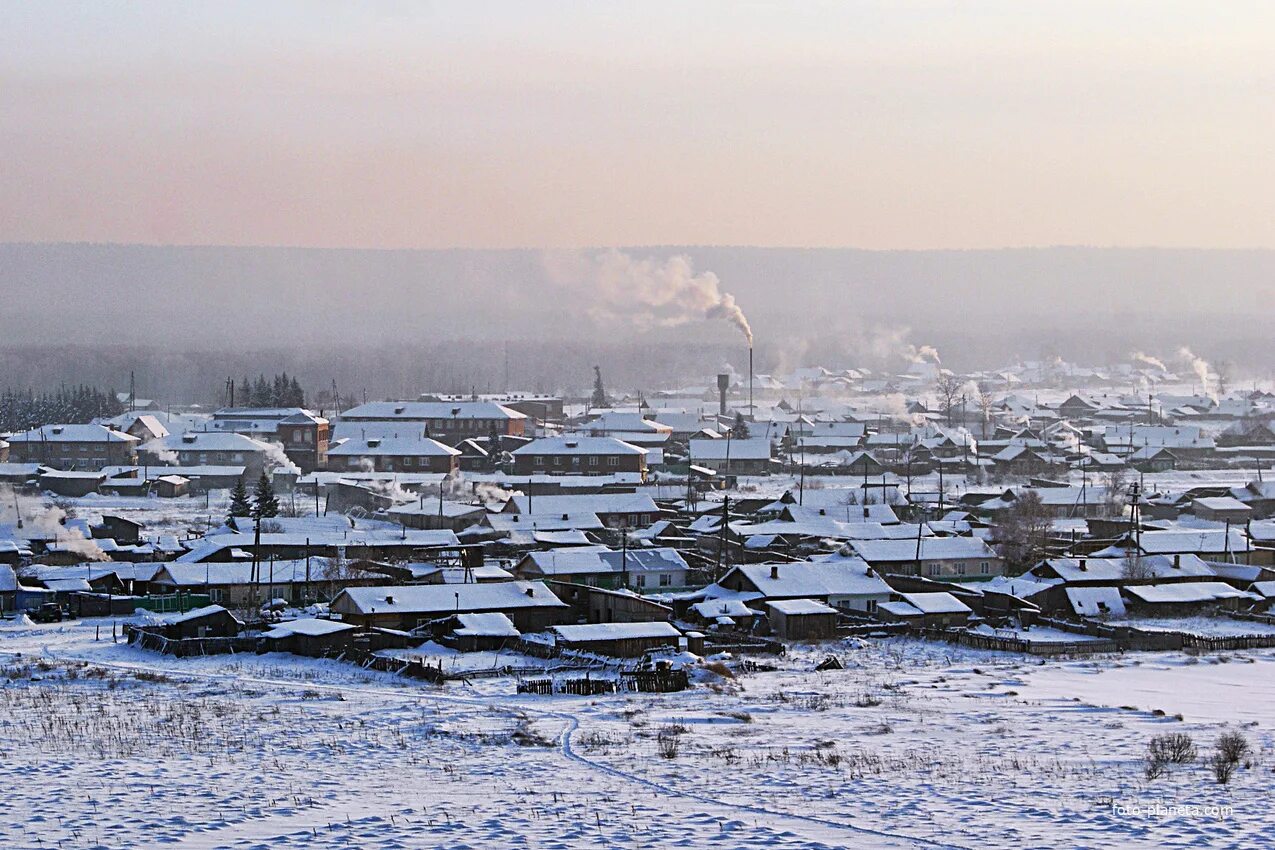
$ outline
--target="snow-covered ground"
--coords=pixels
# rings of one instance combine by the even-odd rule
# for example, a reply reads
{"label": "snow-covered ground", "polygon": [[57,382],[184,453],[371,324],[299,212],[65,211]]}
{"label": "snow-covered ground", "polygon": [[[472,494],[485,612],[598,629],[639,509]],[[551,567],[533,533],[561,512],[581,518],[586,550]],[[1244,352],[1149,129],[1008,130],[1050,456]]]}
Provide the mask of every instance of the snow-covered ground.
{"label": "snow-covered ground", "polygon": [[[779,670],[730,678],[702,670],[692,691],[666,695],[625,694],[592,698],[517,696],[508,677],[437,687],[332,662],[277,655],[176,659],[151,655],[104,638],[87,622],[43,626],[8,625],[0,634],[0,779],[8,803],[0,813],[0,839],[6,847],[208,848],[601,847],[1253,847],[1273,844],[1267,798],[1275,763],[1269,707],[1275,699],[1275,650],[1193,658],[1180,654],[1105,657],[1081,662],[1049,662],[902,639],[798,647],[777,662]],[[1151,735],[1187,731],[1204,754],[1227,723],[1236,723],[1256,748],[1253,764],[1223,788],[1201,764],[1179,767],[1153,782],[1144,779],[1141,760]],[[1229,817],[1130,815],[1113,807],[1160,804],[1232,806]],[[845,670],[814,673],[813,666],[830,653],[842,658]]]}

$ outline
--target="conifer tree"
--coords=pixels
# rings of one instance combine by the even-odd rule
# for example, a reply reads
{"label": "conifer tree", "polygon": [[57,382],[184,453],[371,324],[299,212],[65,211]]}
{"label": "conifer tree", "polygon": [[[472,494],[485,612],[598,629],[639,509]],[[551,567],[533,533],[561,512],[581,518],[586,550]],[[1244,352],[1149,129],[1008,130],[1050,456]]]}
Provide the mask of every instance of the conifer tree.
{"label": "conifer tree", "polygon": [[227,519],[228,523],[234,525],[235,518],[244,518],[252,515],[253,507],[241,477],[236,483],[231,493],[231,499]]}
{"label": "conifer tree", "polygon": [[278,516],[280,508],[279,503],[275,495],[271,483],[263,471],[256,485],[254,493],[254,502],[251,514],[254,518],[259,519],[273,518]]}

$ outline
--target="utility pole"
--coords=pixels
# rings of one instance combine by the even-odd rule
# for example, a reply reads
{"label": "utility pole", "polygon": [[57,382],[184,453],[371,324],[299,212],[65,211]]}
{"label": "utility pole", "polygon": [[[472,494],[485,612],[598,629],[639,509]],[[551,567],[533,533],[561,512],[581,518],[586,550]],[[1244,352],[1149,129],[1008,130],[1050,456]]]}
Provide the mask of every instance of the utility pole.
{"label": "utility pole", "polygon": [[715,581],[721,578],[725,561],[725,553],[728,537],[729,509],[729,496],[724,498],[722,513],[722,519],[719,531],[719,544],[715,567],[716,574],[714,578]]}
{"label": "utility pole", "polygon": [[621,540],[622,546],[621,553],[622,557],[621,568],[621,588],[628,588],[629,584],[629,580],[627,566],[627,549],[628,545],[627,522],[627,518],[622,520],[621,531]]}

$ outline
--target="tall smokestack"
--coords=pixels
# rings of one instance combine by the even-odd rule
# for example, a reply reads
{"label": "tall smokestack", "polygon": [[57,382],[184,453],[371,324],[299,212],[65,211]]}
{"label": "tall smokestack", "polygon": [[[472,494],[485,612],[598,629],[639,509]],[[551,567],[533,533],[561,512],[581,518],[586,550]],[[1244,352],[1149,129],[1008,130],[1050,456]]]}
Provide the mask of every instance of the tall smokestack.
{"label": "tall smokestack", "polygon": [[753,348],[750,341],[748,352],[749,357],[748,364],[749,411],[748,419],[755,420],[755,409],[753,405]]}
{"label": "tall smokestack", "polygon": [[730,379],[729,374],[718,374],[717,379],[717,384],[719,392],[719,416],[725,416],[727,411],[727,392],[729,387]]}

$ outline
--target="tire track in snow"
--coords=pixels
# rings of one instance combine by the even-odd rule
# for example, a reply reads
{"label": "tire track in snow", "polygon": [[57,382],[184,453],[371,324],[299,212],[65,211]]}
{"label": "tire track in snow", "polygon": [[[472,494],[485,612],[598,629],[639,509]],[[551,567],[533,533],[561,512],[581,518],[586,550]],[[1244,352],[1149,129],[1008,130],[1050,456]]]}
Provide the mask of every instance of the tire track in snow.
{"label": "tire track in snow", "polygon": [[819,827],[835,829],[911,845],[950,850],[973,850],[962,845],[814,816],[783,811],[753,804],[729,802],[709,796],[672,787],[583,756],[575,751],[571,739],[580,726],[578,715],[559,709],[508,701],[498,697],[482,698],[369,686],[333,684],[203,671],[188,671],[140,663],[110,662],[81,656],[65,655],[45,645],[43,651],[53,659],[81,662],[107,668],[133,672],[139,671],[208,680],[244,682],[274,687],[303,688],[339,693],[388,695],[408,701],[428,700],[458,705],[492,707],[517,715],[535,712],[564,721],[566,725],[559,737],[558,750],[563,757],[597,772],[646,787],[665,796],[690,800],[730,811],[781,819]]}

